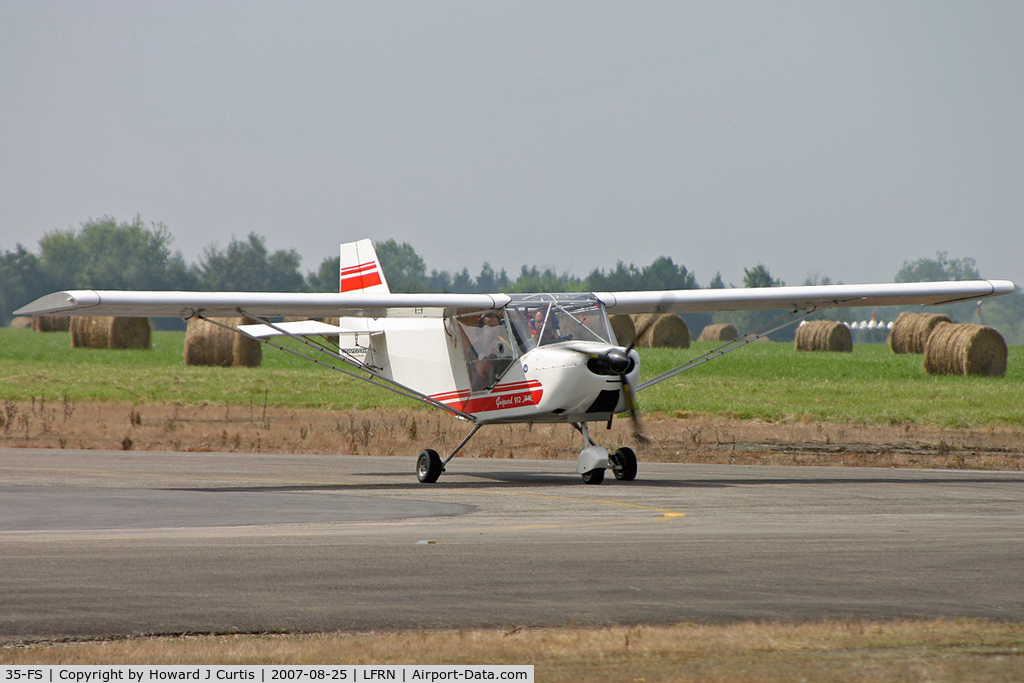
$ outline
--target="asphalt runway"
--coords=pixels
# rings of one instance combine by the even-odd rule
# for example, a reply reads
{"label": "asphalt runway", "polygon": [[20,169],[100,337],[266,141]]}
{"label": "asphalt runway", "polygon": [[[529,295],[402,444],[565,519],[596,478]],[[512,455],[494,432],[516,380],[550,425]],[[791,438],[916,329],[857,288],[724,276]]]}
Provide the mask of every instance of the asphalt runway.
{"label": "asphalt runway", "polygon": [[0,642],[166,633],[413,629],[785,620],[963,617],[1024,621],[1024,473],[793,467],[706,466],[641,463],[637,481],[586,486],[574,472],[574,461],[455,459],[435,486],[416,483],[413,457],[130,452],[0,449]]}

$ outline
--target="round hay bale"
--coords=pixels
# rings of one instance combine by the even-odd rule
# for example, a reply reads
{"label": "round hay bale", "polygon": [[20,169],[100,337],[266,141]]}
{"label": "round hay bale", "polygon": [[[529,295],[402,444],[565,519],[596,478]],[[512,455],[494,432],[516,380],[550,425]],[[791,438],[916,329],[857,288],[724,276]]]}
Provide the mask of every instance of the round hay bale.
{"label": "round hay bale", "polygon": [[61,332],[70,330],[71,318],[67,317],[53,316],[32,316],[32,330],[38,332]]}
{"label": "round hay bale", "polygon": [[72,318],[70,328],[71,348],[84,348],[97,349],[109,347],[109,333],[110,317],[87,316]]}
{"label": "round hay bale", "polygon": [[717,324],[708,324],[702,331],[697,341],[713,341],[717,342],[734,340],[738,338],[738,334],[736,328],[731,323],[721,323]]}
{"label": "round hay bale", "polygon": [[804,323],[797,328],[794,340],[796,351],[816,351],[851,352],[853,348],[852,338],[850,330],[846,325],[833,321],[820,320]]}
{"label": "round hay bale", "polygon": [[687,348],[690,346],[690,336],[688,328],[682,318],[675,314],[638,314],[633,320],[637,336],[637,345],[643,347]]}
{"label": "round hay bale", "polygon": [[610,323],[617,343],[622,346],[628,346],[634,342],[636,333],[636,329],[633,320],[629,315],[624,314],[610,315]]}
{"label": "round hay bale", "polygon": [[16,316],[10,321],[9,326],[12,329],[32,329],[33,319],[32,317],[24,316]]}
{"label": "round hay bale", "polygon": [[115,349],[151,349],[151,342],[152,328],[148,318],[138,317],[113,317],[110,323],[108,340],[109,344],[108,348]]}
{"label": "round hay bale", "polygon": [[[236,367],[260,367],[262,359],[262,343],[238,333],[232,333],[234,338],[232,352],[233,358],[232,365]],[[235,326],[245,324],[254,324],[258,321],[248,318],[242,318],[240,319],[235,319]]]}
{"label": "round hay bale", "polygon": [[147,349],[151,348],[151,326],[148,318],[97,316],[81,316],[72,318],[70,329],[71,344],[72,348]]}
{"label": "round hay bale", "polygon": [[932,330],[941,322],[952,323],[951,317],[943,314],[911,313],[901,313],[893,325],[887,342],[894,353],[924,353],[925,345]]}
{"label": "round hay bale", "polygon": [[[230,367],[233,361],[233,338],[236,333],[200,318],[193,318],[188,320],[183,355],[185,365],[212,366]],[[215,318],[216,321],[228,325],[232,324],[233,319],[227,318]]]}
{"label": "round hay bale", "polygon": [[230,329],[242,324],[254,324],[255,320],[239,318],[212,318],[210,319],[227,326],[226,328],[203,319],[195,318],[188,320],[183,354],[185,365],[217,366],[224,367],[238,366],[255,367],[260,365],[262,358],[262,344]]}
{"label": "round hay bale", "polygon": [[1001,334],[992,327],[970,324],[956,324],[943,322],[935,326],[928,338],[924,353],[924,370],[929,375],[944,374],[996,376],[1004,376],[1006,371],[1008,349],[1005,341]]}

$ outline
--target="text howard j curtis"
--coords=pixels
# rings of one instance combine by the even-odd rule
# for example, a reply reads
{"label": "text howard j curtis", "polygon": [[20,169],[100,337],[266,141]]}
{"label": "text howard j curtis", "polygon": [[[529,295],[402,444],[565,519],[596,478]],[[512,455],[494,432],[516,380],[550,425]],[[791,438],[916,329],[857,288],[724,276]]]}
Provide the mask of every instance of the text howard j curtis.
{"label": "text howard j curtis", "polygon": [[253,671],[241,669],[173,670],[169,671],[156,669],[141,671],[110,669],[111,670],[91,671],[59,670],[58,675],[60,680],[78,683],[109,683],[113,681],[144,681],[183,680],[255,680],[257,674]]}

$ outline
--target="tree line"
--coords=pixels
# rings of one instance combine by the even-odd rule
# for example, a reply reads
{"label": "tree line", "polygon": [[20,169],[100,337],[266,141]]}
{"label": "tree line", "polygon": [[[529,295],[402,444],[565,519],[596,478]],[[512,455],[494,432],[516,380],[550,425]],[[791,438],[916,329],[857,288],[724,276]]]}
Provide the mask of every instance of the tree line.
{"label": "tree line", "polygon": [[[233,237],[227,247],[207,246],[196,263],[187,264],[179,251],[172,251],[173,235],[164,223],[144,223],[138,215],[130,222],[118,222],[111,217],[90,220],[79,227],[47,232],[39,241],[37,253],[19,244],[0,253],[0,324],[8,324],[15,309],[45,294],[64,289],[126,289],[224,291],[338,292],[340,257],[326,257],[315,271],[301,273],[301,256],[293,249],[270,252],[262,236],[252,232],[243,239]],[[457,272],[430,270],[411,245],[390,239],[374,245],[390,287],[394,292],[509,293],[542,292],[625,291],[701,288],[694,272],[665,255],[642,267],[620,261],[607,270],[595,268],[584,278],[524,264],[518,273],[497,272],[486,262],[474,277],[466,267]],[[897,282],[961,280],[981,278],[973,258],[950,259],[945,252],[938,252],[935,258],[905,262],[893,278]],[[1001,330],[1011,343],[1024,343],[1024,296],[1019,292],[986,302],[980,320]],[[695,333],[711,322],[731,322],[741,331],[755,328],[782,312],[740,311],[714,314],[690,314],[683,317]],[[743,287],[769,287],[786,285],[760,263],[744,271]],[[976,304],[966,303],[950,309],[952,317],[965,323],[977,317]],[[829,314],[836,320],[861,318],[864,313],[842,308]],[[720,274],[716,273],[706,287],[726,288]],[[830,284],[829,278],[818,276],[802,284]],[[772,338],[792,338],[792,330]],[[882,313],[894,316],[895,310]]]}
{"label": "tree line", "polygon": [[[121,289],[227,291],[338,292],[340,257],[326,257],[315,271],[301,273],[301,256],[293,249],[270,252],[263,237],[253,232],[243,239],[233,237],[227,247],[207,246],[196,263],[187,264],[179,251],[172,251],[173,237],[164,223],[146,224],[137,216],[133,221],[119,223],[112,217],[91,220],[74,229],[48,231],[39,241],[37,253],[28,250],[20,243],[0,253],[0,322],[6,325],[15,309],[47,293],[67,289]],[[459,272],[430,270],[411,245],[390,239],[375,245],[389,285],[394,292],[450,292],[455,293],[669,289],[698,288],[695,276],[684,266],[675,264],[670,257],[661,257],[641,269],[621,262],[607,272],[596,268],[586,279],[526,265],[512,277],[503,269],[498,273],[486,262],[475,277],[466,268]]]}

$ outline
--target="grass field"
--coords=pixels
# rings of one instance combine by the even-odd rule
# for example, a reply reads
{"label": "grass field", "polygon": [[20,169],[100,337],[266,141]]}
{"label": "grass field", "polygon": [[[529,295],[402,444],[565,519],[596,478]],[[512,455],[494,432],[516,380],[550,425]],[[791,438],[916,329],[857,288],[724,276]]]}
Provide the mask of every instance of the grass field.
{"label": "grass field", "polygon": [[[1024,347],[1011,347],[1006,377],[927,376],[922,370],[922,355],[893,354],[885,344],[858,345],[852,353],[797,352],[789,343],[755,343],[641,393],[641,405],[648,410],[674,413],[680,410],[745,419],[754,418],[770,421],[804,420],[869,424],[929,424],[952,427],[970,427],[986,425],[1024,425]],[[644,376],[652,376],[677,364],[680,358],[710,349],[711,343],[697,343],[684,353],[660,348],[643,351]]]}
{"label": "grass field", "polygon": [[422,631],[407,633],[354,633],[185,636],[36,645],[0,649],[0,664],[314,664],[533,664],[537,682],[630,681],[648,683],[692,681],[759,681],[768,682],[817,681],[1022,681],[1021,661],[1024,626],[972,620],[917,621],[785,624],[681,625],[669,627],[640,626],[636,627],[495,630],[487,631]]}
{"label": "grass field", "polygon": [[[1006,377],[929,377],[921,370],[921,356],[892,354],[886,345],[858,345],[852,353],[797,353],[791,343],[755,343],[647,390],[639,396],[642,410],[670,415],[708,415],[771,421],[807,420],[867,424],[932,424],[951,427],[1024,426],[1024,348],[1011,347]],[[414,402],[271,348],[265,348],[261,368],[186,367],[182,362],[183,332],[155,332],[151,351],[114,351],[70,348],[67,334],[0,329],[0,400],[28,400],[119,401],[197,405],[264,405],[303,408],[320,407],[332,409],[386,407],[415,408]],[[695,343],[690,350],[641,349],[643,376],[648,378],[713,347],[711,343]]]}

